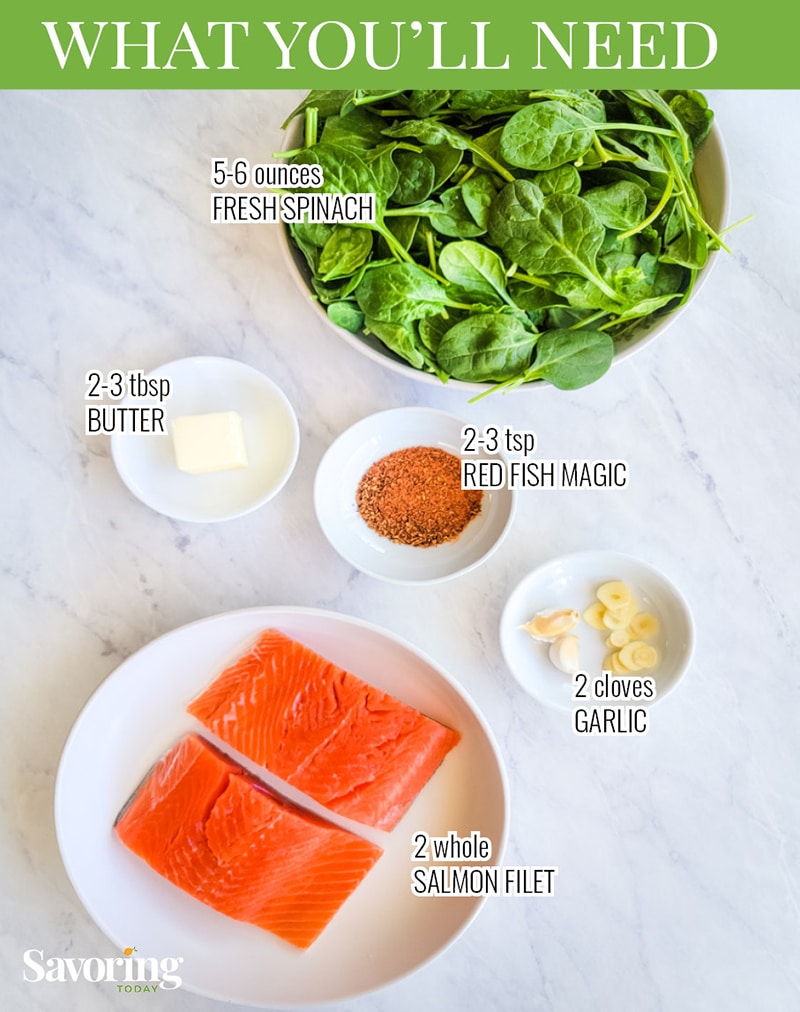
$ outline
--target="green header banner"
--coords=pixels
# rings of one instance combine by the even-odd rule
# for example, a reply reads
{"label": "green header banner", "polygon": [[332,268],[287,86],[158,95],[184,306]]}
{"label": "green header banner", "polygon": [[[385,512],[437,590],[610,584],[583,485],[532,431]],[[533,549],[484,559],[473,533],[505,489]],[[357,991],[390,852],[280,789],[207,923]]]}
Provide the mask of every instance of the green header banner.
{"label": "green header banner", "polygon": [[268,0],[196,0],[166,4],[139,0],[35,0],[5,12],[1,37],[0,88],[75,89],[488,88],[798,88],[800,72],[796,51],[800,14],[792,3],[763,0],[755,8],[710,0],[643,6],[641,2],[568,0],[557,4],[502,4],[460,0],[409,0],[393,5],[357,0],[272,2]]}

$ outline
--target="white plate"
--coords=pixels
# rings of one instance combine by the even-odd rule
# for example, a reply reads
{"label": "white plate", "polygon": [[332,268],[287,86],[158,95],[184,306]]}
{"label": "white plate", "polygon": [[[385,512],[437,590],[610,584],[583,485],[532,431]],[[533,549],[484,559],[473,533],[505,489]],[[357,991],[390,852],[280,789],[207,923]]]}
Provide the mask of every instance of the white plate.
{"label": "white plate", "polygon": [[[208,522],[230,519],[247,513],[266,503],[285,485],[295,465],[299,450],[299,431],[296,416],[287,398],[271,380],[251,366],[229,358],[205,356],[182,359],[165,364],[148,374],[148,378],[170,378],[173,394],[160,405],[166,410],[167,434],[114,433],[111,438],[111,452],[120,477],[134,495],[157,512],[183,521]],[[248,461],[247,468],[204,474],[181,473],[175,462],[170,419],[183,415],[211,413],[236,410],[242,418]],[[124,406],[159,404],[154,398],[124,398]]]}
{"label": "white plate", "polygon": [[467,572],[485,561],[503,540],[513,519],[516,495],[506,488],[484,492],[481,513],[470,522],[458,538],[438,546],[424,548],[394,543],[371,529],[359,514],[355,501],[357,486],[364,473],[376,461],[396,450],[417,445],[434,446],[470,460],[503,460],[500,454],[482,451],[467,457],[461,453],[463,421],[445,412],[429,408],[409,407],[389,410],[366,417],[341,434],[328,449],[318,467],[314,488],[315,509],[322,529],[331,544],[347,562],[371,576],[396,583],[436,583]]}
{"label": "white plate", "polygon": [[[481,898],[419,897],[411,894],[412,836],[419,829],[438,836],[455,829],[463,838],[475,829],[493,842],[493,863],[500,863],[507,830],[507,783],[493,734],[461,687],[431,660],[397,636],[354,618],[313,609],[265,607],[224,614],[188,625],[159,638],[128,659],[100,686],[77,720],[64,749],[56,782],[55,813],[58,841],[68,874],[87,911],[118,948],[97,956],[118,955],[122,947],[135,946],[139,957],[183,957],[179,971],[186,989],[219,1000],[270,1007],[286,1007],[348,999],[386,985],[421,967],[451,944],[479,911]],[[366,680],[460,731],[462,737],[393,831],[377,835],[386,852],[315,943],[305,953],[259,928],[227,918],[177,889],[128,851],[111,831],[119,811],[155,761],[185,732],[202,728],[183,711],[186,704],[249,646],[262,629],[275,626]]]}
{"label": "white plate", "polygon": [[[506,663],[520,684],[544,704],[567,709],[579,704],[571,699],[574,689],[571,677],[559,671],[549,660],[548,644],[536,641],[520,626],[538,612],[547,609],[574,609],[581,613],[596,600],[596,590],[603,582],[619,579],[627,583],[643,610],[654,613],[659,619],[659,634],[650,641],[659,652],[660,662],[654,670],[640,672],[656,680],[656,702],[672,690],[688,667],[693,649],[694,633],[690,610],[681,594],[667,578],[652,566],[624,554],[603,550],[576,553],[557,558],[532,571],[514,589],[505,605],[500,624],[501,647]],[[581,650],[581,669],[592,680],[602,674],[604,660],[611,651],[604,644],[604,635],[581,620],[574,632],[579,638]],[[647,705],[648,701],[642,698],[636,704]]]}

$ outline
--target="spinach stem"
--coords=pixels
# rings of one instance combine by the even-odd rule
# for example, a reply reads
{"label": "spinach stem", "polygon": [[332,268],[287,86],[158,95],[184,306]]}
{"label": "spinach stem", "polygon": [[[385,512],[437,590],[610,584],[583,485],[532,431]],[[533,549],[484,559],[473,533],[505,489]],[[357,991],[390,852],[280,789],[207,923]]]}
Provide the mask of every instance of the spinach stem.
{"label": "spinach stem", "polygon": [[730,249],[724,242],[721,237],[702,216],[699,207],[699,199],[691,180],[676,162],[673,154],[668,145],[662,141],[665,158],[679,185],[679,194],[682,205],[688,214],[700,228],[724,250],[730,254]]}
{"label": "spinach stem", "polygon": [[551,290],[553,288],[552,284],[542,278],[537,277],[517,270],[513,275],[515,278],[523,281],[529,284]]}
{"label": "spinach stem", "polygon": [[515,177],[507,169],[494,159],[491,155],[478,145],[471,141],[465,138],[466,144],[469,150],[476,154],[493,168],[495,172],[508,182],[515,182]]}
{"label": "spinach stem", "polygon": [[306,109],[305,114],[305,147],[308,148],[316,144],[318,127],[318,108],[313,106]]}
{"label": "spinach stem", "polygon": [[412,215],[419,217],[427,217],[441,209],[438,205],[434,206],[415,205],[393,208],[387,208],[383,217],[406,216]]}
{"label": "spinach stem", "polygon": [[588,324],[592,324],[596,320],[600,319],[608,315],[608,311],[604,310],[599,310],[592,314],[580,320],[573,324],[567,329],[572,330],[577,330],[585,328]]}
{"label": "spinach stem", "polygon": [[357,91],[351,100],[352,104],[357,107],[370,104],[376,103],[396,96],[402,94],[402,89],[398,89],[377,94],[364,96]]}
{"label": "spinach stem", "polygon": [[612,123],[604,122],[595,125],[595,129],[600,132],[604,132],[608,130],[618,130],[651,133],[680,139],[678,134],[674,129],[663,127],[658,127],[653,125],[633,123]]}
{"label": "spinach stem", "polygon": [[727,226],[719,232],[720,236],[724,235],[736,228],[754,219],[755,214],[750,214]]}
{"label": "spinach stem", "polygon": [[617,235],[617,241],[621,242],[630,237],[638,233],[655,221],[658,217],[668,201],[673,189],[674,181],[672,174],[669,174],[662,195],[654,209],[642,222],[630,229]]}
{"label": "spinach stem", "polygon": [[395,258],[401,261],[412,263],[414,262],[413,258],[403,246],[398,241],[389,228],[382,223],[376,222],[373,228],[384,240]]}
{"label": "spinach stem", "polygon": [[602,163],[605,163],[611,160],[613,156],[609,154],[606,148],[604,148],[600,141],[598,134],[594,132],[592,144],[595,150]]}
{"label": "spinach stem", "polygon": [[436,259],[436,255],[432,231],[428,228],[426,228],[426,233],[425,237],[430,267],[432,271],[435,271],[437,267]]}

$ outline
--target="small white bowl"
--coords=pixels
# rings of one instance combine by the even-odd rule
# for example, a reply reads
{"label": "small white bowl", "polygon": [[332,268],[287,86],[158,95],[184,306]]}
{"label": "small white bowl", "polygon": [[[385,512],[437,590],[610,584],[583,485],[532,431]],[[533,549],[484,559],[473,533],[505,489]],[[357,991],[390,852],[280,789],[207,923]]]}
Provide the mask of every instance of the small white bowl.
{"label": "small white bowl", "polygon": [[[505,536],[512,521],[515,505],[515,494],[506,488],[484,492],[481,513],[471,521],[457,539],[432,547],[418,547],[395,543],[372,530],[359,514],[355,500],[357,487],[366,470],[375,462],[396,450],[420,445],[437,447],[461,457],[463,421],[445,412],[426,408],[408,407],[389,410],[366,417],[341,434],[327,450],[318,467],[314,488],[314,504],[319,523],[330,544],[352,566],[375,578],[402,584],[436,583],[450,579],[477,567],[491,555]],[[501,455],[482,452],[468,458],[472,460],[501,460]]]}
{"label": "small white bowl", "polygon": [[[157,512],[181,521],[216,522],[244,515],[266,503],[284,486],[295,466],[299,450],[299,427],[293,408],[276,384],[255,368],[230,358],[205,356],[172,361],[150,372],[147,378],[168,378],[173,386],[171,396],[159,405],[165,409],[167,434],[114,433],[111,438],[111,453],[120,477],[134,495]],[[176,466],[170,421],[178,416],[236,410],[241,415],[248,461],[246,468],[203,474],[185,474]],[[155,399],[127,397],[121,402],[125,406],[160,404]]]}
{"label": "small white bowl", "polygon": [[[596,591],[601,584],[610,580],[623,580],[630,588],[643,610],[655,614],[659,621],[659,633],[650,642],[656,647],[660,659],[656,668],[639,672],[639,676],[652,676],[656,683],[656,699],[626,700],[639,705],[648,705],[665,697],[675,686],[687,670],[693,653],[694,629],[690,609],[681,594],[663,574],[645,562],[614,551],[594,550],[559,557],[533,570],[513,589],[502,614],[500,628],[501,649],[506,663],[521,686],[543,704],[568,710],[580,703],[572,698],[575,687],[571,676],[558,670],[549,659],[548,643],[536,641],[521,626],[539,612],[548,609],[576,609],[581,615],[596,599]],[[604,645],[604,635],[581,619],[574,633],[580,641],[581,670],[587,675],[590,683],[602,673],[604,660],[612,651]],[[589,705],[593,701],[590,693],[580,705]],[[618,705],[625,700],[611,700],[608,705]]]}

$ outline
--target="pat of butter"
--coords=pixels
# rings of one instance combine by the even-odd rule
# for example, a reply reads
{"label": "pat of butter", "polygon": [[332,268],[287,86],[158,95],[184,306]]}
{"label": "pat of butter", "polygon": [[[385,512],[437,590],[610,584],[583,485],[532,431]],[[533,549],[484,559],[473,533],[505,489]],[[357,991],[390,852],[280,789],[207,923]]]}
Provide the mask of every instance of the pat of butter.
{"label": "pat of butter", "polygon": [[182,471],[193,474],[199,474],[247,467],[248,463],[241,416],[234,411],[175,417],[172,424],[172,433],[177,467]]}

